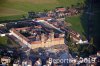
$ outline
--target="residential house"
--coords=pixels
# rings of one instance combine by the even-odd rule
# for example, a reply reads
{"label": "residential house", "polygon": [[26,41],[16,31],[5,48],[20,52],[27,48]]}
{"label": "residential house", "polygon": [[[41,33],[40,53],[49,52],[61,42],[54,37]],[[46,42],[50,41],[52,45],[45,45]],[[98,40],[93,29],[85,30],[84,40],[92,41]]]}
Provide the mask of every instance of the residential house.
{"label": "residential house", "polygon": [[7,56],[5,56],[1,58],[1,63],[4,64],[9,65],[10,61],[11,63],[11,58]]}

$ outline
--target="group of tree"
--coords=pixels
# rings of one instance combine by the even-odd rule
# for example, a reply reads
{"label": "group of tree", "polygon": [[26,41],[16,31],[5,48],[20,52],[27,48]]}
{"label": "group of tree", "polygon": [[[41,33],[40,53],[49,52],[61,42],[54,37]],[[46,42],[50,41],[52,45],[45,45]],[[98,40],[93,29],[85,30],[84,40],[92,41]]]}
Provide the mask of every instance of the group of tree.
{"label": "group of tree", "polygon": [[64,38],[67,40],[67,44],[69,51],[72,55],[76,55],[84,57],[87,57],[88,56],[96,53],[96,47],[93,42],[93,37],[90,41],[89,44],[77,44],[71,40],[73,39],[70,38],[70,34],[67,34],[67,37]]}

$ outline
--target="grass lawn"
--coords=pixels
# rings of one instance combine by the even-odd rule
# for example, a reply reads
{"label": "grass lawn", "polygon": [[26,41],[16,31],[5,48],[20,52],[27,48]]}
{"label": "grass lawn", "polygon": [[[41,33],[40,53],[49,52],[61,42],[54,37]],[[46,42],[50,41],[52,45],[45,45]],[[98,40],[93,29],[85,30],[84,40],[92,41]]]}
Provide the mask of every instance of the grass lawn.
{"label": "grass lawn", "polygon": [[[84,0],[1,0],[0,3],[0,18],[2,18],[2,20],[8,19],[12,19],[11,17],[12,16],[14,20],[15,19],[17,18],[16,14],[17,15],[27,14],[28,11],[33,11],[37,12],[40,11],[44,11],[44,9],[50,10],[56,8],[54,7],[66,6],[70,6],[78,3],[79,2],[84,2]],[[6,17],[9,16],[10,16],[10,17]]]}
{"label": "grass lawn", "polygon": [[67,17],[66,21],[72,24],[71,28],[76,31],[78,31],[81,35],[84,31],[83,28],[81,24],[81,22],[80,15],[76,15],[76,16]]}
{"label": "grass lawn", "polygon": [[0,10],[0,16],[3,16],[1,17],[8,15],[9,16],[14,15],[18,15],[26,13],[23,11],[18,10],[14,9],[7,8],[1,7],[0,8],[1,12]]}
{"label": "grass lawn", "polygon": [[6,36],[4,37],[0,37],[0,47],[2,45],[3,46],[7,46],[7,37]]}
{"label": "grass lawn", "polygon": [[16,48],[20,46],[18,45],[13,41],[11,40],[6,36],[3,37],[0,37],[0,47],[7,48],[7,47],[11,48],[12,47],[16,47]]}
{"label": "grass lawn", "polygon": [[61,5],[65,7],[68,6],[70,7],[72,5],[76,5],[78,3],[84,3],[85,0],[58,0],[61,4]]}
{"label": "grass lawn", "polygon": [[14,20],[21,19],[23,16],[23,14],[19,15],[15,15],[7,16],[0,17],[0,23],[4,23],[5,20]]}

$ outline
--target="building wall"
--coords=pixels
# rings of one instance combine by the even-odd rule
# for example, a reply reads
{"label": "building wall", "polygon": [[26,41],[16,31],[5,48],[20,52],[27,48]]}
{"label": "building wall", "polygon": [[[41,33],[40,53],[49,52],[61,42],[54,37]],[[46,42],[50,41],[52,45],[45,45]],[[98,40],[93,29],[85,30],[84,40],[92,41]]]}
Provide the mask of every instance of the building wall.
{"label": "building wall", "polygon": [[[11,60],[10,58],[1,58],[1,63],[4,64],[9,64]],[[5,62],[4,63],[4,61],[5,61]]]}
{"label": "building wall", "polygon": [[45,42],[42,41],[38,43],[38,42],[35,44],[31,44],[31,47],[32,49],[42,47],[50,47],[55,45],[64,44],[66,44],[64,42],[64,38],[56,38],[56,39],[49,41],[48,40]]}
{"label": "building wall", "polygon": [[13,64],[13,66],[20,66],[17,64]]}

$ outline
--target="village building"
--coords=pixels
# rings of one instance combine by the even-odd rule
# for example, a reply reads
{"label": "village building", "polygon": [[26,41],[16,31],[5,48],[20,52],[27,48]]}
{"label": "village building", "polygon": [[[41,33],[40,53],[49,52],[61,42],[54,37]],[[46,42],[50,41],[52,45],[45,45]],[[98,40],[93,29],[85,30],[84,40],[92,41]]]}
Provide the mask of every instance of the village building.
{"label": "village building", "polygon": [[14,61],[13,66],[22,66],[21,61],[17,59],[17,60]]}
{"label": "village building", "polygon": [[98,51],[97,54],[98,57],[100,57],[100,51]]}
{"label": "village building", "polygon": [[6,65],[10,65],[8,64],[11,62],[11,58],[6,56],[5,56],[1,58],[1,63]]}
{"label": "village building", "polygon": [[32,61],[28,59],[26,59],[22,61],[22,66],[32,66]]}
{"label": "village building", "polygon": [[62,7],[60,8],[56,8],[55,11],[58,12],[65,12],[66,10],[67,9]]}
{"label": "village building", "polygon": [[34,66],[42,66],[42,61],[39,57],[34,64]]}

